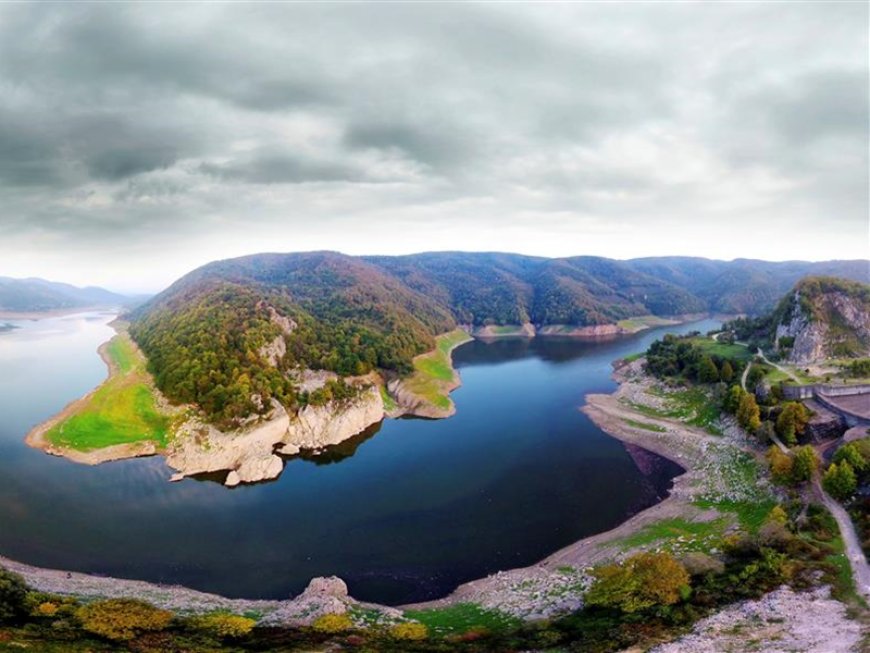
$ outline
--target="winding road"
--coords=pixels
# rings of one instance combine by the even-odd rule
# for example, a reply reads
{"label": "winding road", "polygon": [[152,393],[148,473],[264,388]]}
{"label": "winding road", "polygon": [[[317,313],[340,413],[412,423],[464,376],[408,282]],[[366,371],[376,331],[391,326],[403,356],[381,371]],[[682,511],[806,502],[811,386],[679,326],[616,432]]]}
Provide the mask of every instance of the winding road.
{"label": "winding road", "polygon": [[820,501],[830,512],[838,524],[843,540],[846,554],[853,572],[853,578],[858,592],[864,600],[870,602],[870,570],[852,521],[845,509],[836,501],[825,492],[819,480],[819,475],[815,474],[813,480],[813,488]]}
{"label": "winding road", "polygon": [[797,384],[802,384],[801,380],[797,377],[790,371],[769,360],[765,355],[762,349],[759,347],[757,350],[757,355],[767,364],[775,368],[786,375]]}

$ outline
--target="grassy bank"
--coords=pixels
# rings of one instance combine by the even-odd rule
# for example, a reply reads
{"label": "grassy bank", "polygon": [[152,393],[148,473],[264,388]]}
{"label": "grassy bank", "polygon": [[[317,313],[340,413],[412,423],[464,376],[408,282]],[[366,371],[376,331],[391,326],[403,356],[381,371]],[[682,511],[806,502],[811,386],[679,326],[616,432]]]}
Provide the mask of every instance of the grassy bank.
{"label": "grassy bank", "polygon": [[165,446],[169,431],[169,419],[158,410],[145,367],[145,359],[132,342],[125,331],[117,335],[101,350],[110,368],[110,377],[56,424],[46,432],[45,437],[48,442],[55,446],[82,451],[91,451],[114,445],[146,441],[153,441],[159,446]]}
{"label": "grassy bank", "polygon": [[436,348],[431,352],[419,356],[414,359],[414,372],[405,382],[405,388],[440,409],[448,410],[452,404],[449,398],[449,392],[454,386],[454,372],[451,360],[451,353],[454,348],[472,339],[468,333],[460,329],[455,330],[441,335],[436,338]]}
{"label": "grassy bank", "polygon": [[638,331],[659,326],[667,326],[680,323],[676,320],[663,318],[652,315],[646,316],[639,316],[618,321],[617,324],[619,327],[628,331]]}
{"label": "grassy bank", "polygon": [[754,355],[745,345],[739,344],[728,344],[719,342],[711,338],[703,337],[698,337],[688,340],[692,343],[696,345],[705,353],[711,356],[718,356],[721,358],[741,361],[746,362],[751,361]]}

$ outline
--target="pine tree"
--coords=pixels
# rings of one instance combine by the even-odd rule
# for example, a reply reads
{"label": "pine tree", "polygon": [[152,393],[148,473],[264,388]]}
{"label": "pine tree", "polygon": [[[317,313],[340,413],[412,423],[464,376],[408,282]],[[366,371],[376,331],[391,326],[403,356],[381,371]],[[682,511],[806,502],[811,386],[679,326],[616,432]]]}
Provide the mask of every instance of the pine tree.
{"label": "pine tree", "polygon": [[719,379],[719,372],[713,360],[709,356],[705,356],[701,361],[699,369],[699,381],[703,383],[716,383]]}
{"label": "pine tree", "polygon": [[720,373],[721,380],[726,383],[730,383],[733,378],[734,374],[733,368],[728,360],[725,360],[722,365]]}

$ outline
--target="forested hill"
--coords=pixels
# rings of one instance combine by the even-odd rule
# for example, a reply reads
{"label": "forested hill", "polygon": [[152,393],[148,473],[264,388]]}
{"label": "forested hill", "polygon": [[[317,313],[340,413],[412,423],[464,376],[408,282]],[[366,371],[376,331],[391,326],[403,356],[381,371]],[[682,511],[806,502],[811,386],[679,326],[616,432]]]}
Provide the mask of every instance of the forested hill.
{"label": "forested hill", "polygon": [[95,306],[119,306],[131,304],[133,298],[120,295],[98,287],[88,287],[82,288],[67,284],[36,278],[18,279],[0,276],[0,311],[35,312]]}
{"label": "forested hill", "polygon": [[[767,310],[802,276],[820,271],[858,280],[867,274],[867,261],[815,263],[726,262],[687,258],[662,258],[622,261],[593,257],[550,259],[498,253],[433,253],[393,257],[353,257],[331,252],[262,254],[211,263],[188,274],[132,314],[131,333],[148,356],[159,387],[173,400],[196,403],[219,421],[233,420],[255,409],[254,396],[292,404],[297,397],[284,372],[298,366],[335,371],[342,375],[363,374],[376,369],[402,374],[410,370],[413,356],[433,348],[433,336],[462,324],[564,324],[581,326],[610,323],[638,315],[675,315],[710,311],[755,312]],[[278,338],[286,352],[270,363],[262,351]],[[292,320],[282,324],[276,314]]]}

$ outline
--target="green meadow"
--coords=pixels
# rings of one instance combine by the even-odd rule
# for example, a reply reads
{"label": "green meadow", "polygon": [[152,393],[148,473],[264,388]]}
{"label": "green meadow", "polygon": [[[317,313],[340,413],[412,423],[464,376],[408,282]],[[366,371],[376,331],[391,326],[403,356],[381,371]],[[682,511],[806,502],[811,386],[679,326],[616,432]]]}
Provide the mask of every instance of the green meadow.
{"label": "green meadow", "polygon": [[447,386],[453,379],[453,370],[450,353],[454,347],[471,339],[467,333],[459,328],[455,330],[441,335],[436,338],[436,347],[433,351],[418,357],[414,360],[414,373],[407,380],[405,385],[407,389],[439,408],[448,409],[451,404],[448,394]]}
{"label": "green meadow", "polygon": [[169,432],[169,418],[158,411],[145,369],[145,361],[125,332],[114,337],[106,347],[106,352],[112,363],[110,377],[93,392],[84,404],[80,406],[69,416],[51,428],[46,434],[47,440],[55,445],[82,451],[89,451],[114,445],[144,441],[153,441],[160,446],[165,446]]}

